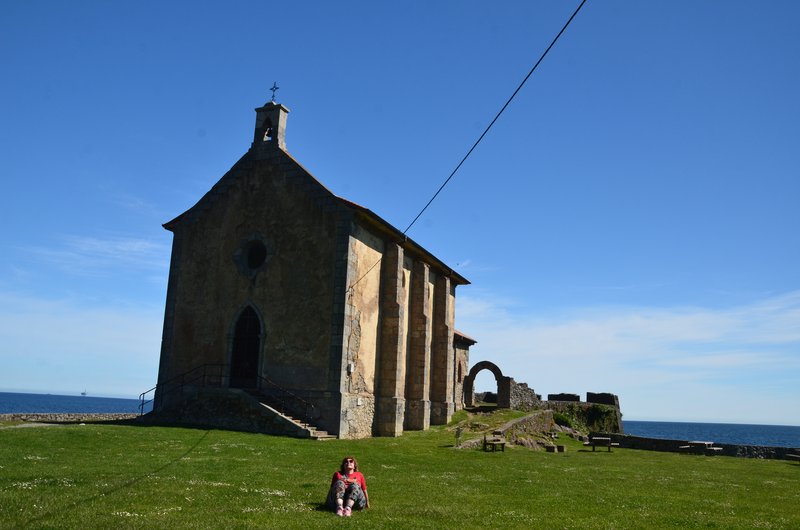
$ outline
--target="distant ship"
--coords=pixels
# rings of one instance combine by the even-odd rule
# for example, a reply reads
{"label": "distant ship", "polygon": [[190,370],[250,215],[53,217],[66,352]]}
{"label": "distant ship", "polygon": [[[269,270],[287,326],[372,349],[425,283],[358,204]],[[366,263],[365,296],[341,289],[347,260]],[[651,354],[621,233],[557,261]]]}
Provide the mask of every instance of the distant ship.
{"label": "distant ship", "polygon": [[81,391],[81,396],[87,396],[87,392],[85,389],[82,393]]}

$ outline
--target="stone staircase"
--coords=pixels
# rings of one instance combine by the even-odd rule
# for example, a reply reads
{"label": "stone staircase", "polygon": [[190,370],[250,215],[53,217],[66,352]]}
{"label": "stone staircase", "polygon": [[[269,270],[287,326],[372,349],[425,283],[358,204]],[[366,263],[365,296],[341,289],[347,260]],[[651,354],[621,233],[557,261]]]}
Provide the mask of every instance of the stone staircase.
{"label": "stone staircase", "polygon": [[272,404],[271,400],[256,389],[244,389],[245,393],[250,397],[258,402],[260,406],[266,408],[272,413],[297,427],[297,437],[313,439],[314,440],[323,440],[337,439],[337,436],[320,429],[309,423],[294,417],[285,412],[281,412],[277,407]]}

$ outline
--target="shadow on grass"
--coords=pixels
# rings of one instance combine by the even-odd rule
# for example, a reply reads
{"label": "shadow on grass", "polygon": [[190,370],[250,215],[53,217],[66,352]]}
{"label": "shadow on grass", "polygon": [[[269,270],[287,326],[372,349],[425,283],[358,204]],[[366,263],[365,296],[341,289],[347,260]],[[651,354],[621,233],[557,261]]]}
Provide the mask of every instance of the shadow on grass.
{"label": "shadow on grass", "polygon": [[128,480],[118,485],[99,492],[94,495],[73,502],[63,507],[46,512],[30,519],[21,524],[21,528],[25,528],[32,524],[46,519],[56,514],[61,514],[100,497],[111,494],[128,487],[132,486],[149,477],[155,475],[184,458],[194,451],[205,439],[209,435],[210,431],[205,431],[203,435],[189,448],[182,454],[157,468],[140,476]]}

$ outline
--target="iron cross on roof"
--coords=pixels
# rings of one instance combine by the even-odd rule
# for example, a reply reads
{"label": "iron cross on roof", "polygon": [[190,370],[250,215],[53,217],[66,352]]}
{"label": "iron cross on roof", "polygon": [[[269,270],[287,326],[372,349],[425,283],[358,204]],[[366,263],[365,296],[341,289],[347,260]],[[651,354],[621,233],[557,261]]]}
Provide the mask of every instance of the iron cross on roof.
{"label": "iron cross on roof", "polygon": [[273,102],[275,101],[276,93],[276,91],[281,87],[278,87],[276,82],[274,82],[272,87],[268,90],[271,90],[272,92],[272,97],[271,101]]}

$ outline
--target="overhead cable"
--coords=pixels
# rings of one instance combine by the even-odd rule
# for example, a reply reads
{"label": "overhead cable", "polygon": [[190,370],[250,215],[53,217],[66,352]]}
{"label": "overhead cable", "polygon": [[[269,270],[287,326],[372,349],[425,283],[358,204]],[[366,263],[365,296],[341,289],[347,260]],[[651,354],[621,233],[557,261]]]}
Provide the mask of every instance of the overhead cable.
{"label": "overhead cable", "polygon": [[403,230],[403,234],[407,233],[409,229],[413,226],[449,182],[489,131],[530,77],[560,37],[564,32],[586,2],[586,0],[583,0],[567,21],[519,85],[490,123],[451,173],[427,203],[408,226]]}

